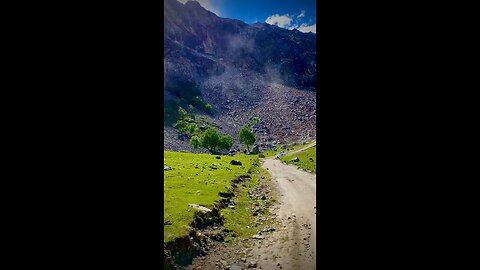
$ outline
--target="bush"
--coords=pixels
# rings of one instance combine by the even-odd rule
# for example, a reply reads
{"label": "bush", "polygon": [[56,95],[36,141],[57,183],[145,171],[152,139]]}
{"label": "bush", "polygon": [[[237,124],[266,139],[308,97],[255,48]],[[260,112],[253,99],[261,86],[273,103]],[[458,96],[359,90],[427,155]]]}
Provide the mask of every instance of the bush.
{"label": "bush", "polygon": [[189,117],[187,112],[184,108],[180,107],[178,109],[178,115],[179,119],[183,119],[184,120],[188,118]]}
{"label": "bush", "polygon": [[193,136],[190,140],[190,144],[194,149],[199,148],[202,146],[201,143],[201,139],[197,136]]}
{"label": "bush", "polygon": [[218,147],[219,145],[219,150],[226,149],[224,150],[229,150],[233,144],[233,137],[230,135],[226,135],[221,137],[220,138]]}
{"label": "bush", "polygon": [[211,113],[212,111],[212,105],[207,103],[205,106],[205,108],[204,108],[206,112]]}

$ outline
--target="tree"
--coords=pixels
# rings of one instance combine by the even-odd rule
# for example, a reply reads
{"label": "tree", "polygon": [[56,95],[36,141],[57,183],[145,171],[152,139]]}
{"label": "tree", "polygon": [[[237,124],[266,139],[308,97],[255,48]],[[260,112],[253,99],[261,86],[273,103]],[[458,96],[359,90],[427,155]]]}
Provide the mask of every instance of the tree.
{"label": "tree", "polygon": [[245,127],[240,130],[239,135],[238,137],[240,142],[246,145],[248,151],[250,151],[249,148],[251,146],[255,143],[256,139],[254,134],[249,128]]}
{"label": "tree", "polygon": [[188,123],[183,120],[178,120],[175,125],[175,128],[179,130],[180,132],[185,133],[186,133],[187,127],[188,129]]}
{"label": "tree", "polygon": [[202,146],[201,143],[201,139],[197,136],[193,136],[190,140],[190,144],[194,149],[199,148]]}
{"label": "tree", "polygon": [[179,119],[185,120],[184,119],[188,118],[188,114],[186,110],[181,107],[179,107],[178,111]]}
{"label": "tree", "polygon": [[218,146],[220,150],[225,149],[225,150],[229,150],[233,144],[233,137],[230,135],[224,135],[226,136],[221,136],[219,141],[219,145]]}
{"label": "tree", "polygon": [[220,141],[220,137],[218,133],[214,128],[211,127],[204,131],[204,132],[201,137],[201,142],[202,146],[209,150],[212,154],[218,147],[219,141]]}
{"label": "tree", "polygon": [[254,126],[258,123],[259,123],[259,118],[257,117],[253,117],[251,121],[252,122],[247,122],[245,126],[248,128],[250,128]]}
{"label": "tree", "polygon": [[207,103],[204,108],[205,108],[205,111],[209,113],[213,112],[212,111],[212,105]]}

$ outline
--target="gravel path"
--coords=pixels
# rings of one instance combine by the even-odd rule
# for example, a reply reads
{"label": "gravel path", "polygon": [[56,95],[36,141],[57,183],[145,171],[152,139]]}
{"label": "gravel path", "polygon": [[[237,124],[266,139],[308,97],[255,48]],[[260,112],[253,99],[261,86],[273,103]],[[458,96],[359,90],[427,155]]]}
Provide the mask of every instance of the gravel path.
{"label": "gravel path", "polygon": [[279,203],[273,211],[276,215],[276,219],[281,222],[281,227],[256,246],[253,251],[258,259],[258,266],[262,269],[316,269],[316,175],[308,173],[298,169],[292,165],[286,165],[277,160],[271,158],[265,160],[263,167],[269,170],[280,195]]}

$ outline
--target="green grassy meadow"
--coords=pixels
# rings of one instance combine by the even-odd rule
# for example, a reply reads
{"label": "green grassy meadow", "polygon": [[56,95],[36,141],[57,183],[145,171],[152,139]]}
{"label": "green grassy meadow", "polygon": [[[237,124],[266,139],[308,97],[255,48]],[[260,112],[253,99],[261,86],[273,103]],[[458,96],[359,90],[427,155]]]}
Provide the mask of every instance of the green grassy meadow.
{"label": "green grassy meadow", "polygon": [[[189,229],[188,226],[192,222],[195,209],[188,206],[188,204],[197,204],[211,209],[216,201],[222,199],[217,193],[231,190],[231,181],[242,175],[247,175],[250,168],[253,166],[253,171],[258,170],[258,157],[254,155],[249,155],[221,156],[221,159],[215,159],[216,155],[204,154],[198,154],[164,151],[164,166],[170,166],[173,170],[164,171],[164,220],[172,222],[172,225],[164,225],[164,243],[187,234]],[[236,227],[228,221],[230,216],[230,221],[236,217],[227,211],[225,212],[226,222],[226,226]],[[240,204],[237,208],[236,215],[246,216]],[[237,166],[228,164],[234,159],[242,162],[242,166]],[[245,198],[240,196],[238,204],[242,202]],[[250,185],[256,182],[251,181]]]}
{"label": "green grassy meadow", "polygon": [[[298,166],[306,170],[310,170],[312,173],[316,173],[316,147],[313,147],[294,154],[289,154],[284,156],[280,158],[280,160],[288,164],[293,164]],[[294,162],[290,160],[296,157],[300,158],[298,162]]]}

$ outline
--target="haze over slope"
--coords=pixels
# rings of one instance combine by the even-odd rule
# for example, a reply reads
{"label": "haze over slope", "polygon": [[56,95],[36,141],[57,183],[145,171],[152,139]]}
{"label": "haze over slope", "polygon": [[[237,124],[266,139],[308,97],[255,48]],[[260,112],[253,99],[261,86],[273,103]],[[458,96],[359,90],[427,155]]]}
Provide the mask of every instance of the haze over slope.
{"label": "haze over slope", "polygon": [[[238,20],[221,18],[201,7],[198,2],[192,1],[183,4],[175,0],[164,0],[164,51],[165,103],[172,99],[172,88],[167,87],[179,79],[193,82],[199,85],[204,100],[213,105],[213,114],[206,118],[222,127],[220,133],[230,133],[235,137],[244,122],[253,115],[260,117],[261,122],[257,128],[258,142],[273,140],[291,141],[315,135],[316,107],[315,103],[316,97],[315,89],[316,77],[316,35],[312,33],[305,33],[295,30],[288,30],[264,23],[248,24]],[[171,150],[190,150],[188,143],[178,140],[176,133],[171,127],[165,125],[165,148]]]}

